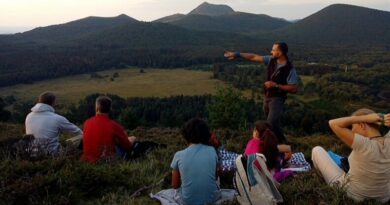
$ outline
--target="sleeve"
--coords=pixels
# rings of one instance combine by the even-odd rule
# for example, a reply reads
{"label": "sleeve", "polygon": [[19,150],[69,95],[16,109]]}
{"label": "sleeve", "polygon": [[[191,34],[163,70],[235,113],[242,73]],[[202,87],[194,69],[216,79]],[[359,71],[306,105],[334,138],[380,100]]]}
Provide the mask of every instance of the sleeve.
{"label": "sleeve", "polygon": [[353,142],[351,148],[355,151],[363,153],[364,152],[368,152],[372,149],[371,145],[371,140],[369,138],[362,136],[358,134],[355,134]]}
{"label": "sleeve", "polygon": [[299,78],[297,72],[295,68],[292,68],[287,78],[287,83],[290,85],[295,85],[299,84]]}
{"label": "sleeve", "polygon": [[263,57],[264,65],[268,66],[272,58],[272,56],[268,55],[264,56]]}
{"label": "sleeve", "polygon": [[170,165],[173,170],[179,170],[179,166],[180,152],[177,152],[174,156],[173,161],[172,159],[171,165]]}
{"label": "sleeve", "polygon": [[114,133],[117,142],[120,147],[126,150],[131,150],[132,146],[131,142],[130,142],[126,133],[124,129],[118,124],[114,123]]}
{"label": "sleeve", "polygon": [[59,116],[58,115],[58,119],[59,127],[60,131],[71,133],[75,135],[83,135],[83,131],[80,128],[73,124],[68,121],[65,117]]}

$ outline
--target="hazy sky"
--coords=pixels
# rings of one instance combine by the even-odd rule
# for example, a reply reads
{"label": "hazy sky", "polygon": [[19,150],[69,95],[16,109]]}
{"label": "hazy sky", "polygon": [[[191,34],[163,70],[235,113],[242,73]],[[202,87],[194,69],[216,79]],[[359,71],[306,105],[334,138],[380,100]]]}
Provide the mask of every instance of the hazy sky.
{"label": "hazy sky", "polygon": [[[63,23],[88,16],[116,16],[123,13],[139,20],[147,21],[151,21],[161,17],[176,13],[187,13],[205,0],[0,0],[0,33],[26,30],[35,27]],[[303,18],[331,4],[338,3],[345,3],[390,11],[390,0],[208,0],[209,3],[230,5],[234,10],[260,14],[267,14],[271,16],[284,18],[290,20]]]}

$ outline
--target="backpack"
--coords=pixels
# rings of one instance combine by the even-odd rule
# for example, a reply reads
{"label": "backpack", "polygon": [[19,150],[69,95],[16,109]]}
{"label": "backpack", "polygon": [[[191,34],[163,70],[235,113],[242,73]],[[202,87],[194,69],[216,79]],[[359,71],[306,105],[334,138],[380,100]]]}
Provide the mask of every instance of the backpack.
{"label": "backpack", "polygon": [[235,187],[238,194],[237,201],[242,205],[268,205],[275,204],[283,202],[283,199],[277,188],[278,183],[274,180],[267,168],[266,163],[266,158],[261,154],[248,155],[250,156],[239,155],[236,160],[237,170],[233,179],[233,183]]}

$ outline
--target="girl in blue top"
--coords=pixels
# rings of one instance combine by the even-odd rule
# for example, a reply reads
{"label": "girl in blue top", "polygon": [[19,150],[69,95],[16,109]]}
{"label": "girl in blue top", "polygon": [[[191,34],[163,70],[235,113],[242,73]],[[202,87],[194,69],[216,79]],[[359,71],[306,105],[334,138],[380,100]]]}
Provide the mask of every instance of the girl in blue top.
{"label": "girl in blue top", "polygon": [[185,149],[177,152],[174,156],[171,166],[173,170],[172,173],[172,185],[174,189],[178,189],[182,200],[185,204],[192,205],[201,205],[213,203],[220,198],[220,191],[216,183],[217,177],[217,171],[218,157],[216,151],[213,146],[207,146],[211,135],[209,127],[202,119],[195,118],[188,121],[184,126],[182,132],[184,138],[188,143],[189,146]]}

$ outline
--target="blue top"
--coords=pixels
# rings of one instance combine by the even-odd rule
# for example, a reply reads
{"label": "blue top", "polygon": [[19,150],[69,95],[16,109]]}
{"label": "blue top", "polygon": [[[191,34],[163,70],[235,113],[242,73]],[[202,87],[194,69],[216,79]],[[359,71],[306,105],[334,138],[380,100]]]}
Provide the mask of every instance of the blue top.
{"label": "blue top", "polygon": [[[297,85],[299,82],[299,78],[295,68],[293,67],[290,72],[287,78],[287,83],[291,85]],[[267,56],[263,56],[264,62],[265,65],[268,66],[272,58],[272,56],[268,55]],[[286,65],[284,64],[277,64],[277,69],[278,69],[282,67]]]}
{"label": "blue top", "polygon": [[171,164],[172,169],[179,170],[181,178],[181,190],[180,188],[181,197],[185,204],[192,205],[202,205],[212,203],[220,198],[220,192],[216,182],[216,169],[218,161],[218,157],[216,151],[213,147],[201,144],[193,144],[187,148],[176,153]]}

